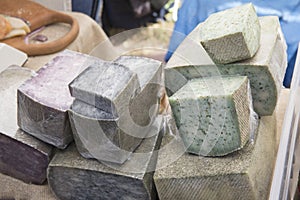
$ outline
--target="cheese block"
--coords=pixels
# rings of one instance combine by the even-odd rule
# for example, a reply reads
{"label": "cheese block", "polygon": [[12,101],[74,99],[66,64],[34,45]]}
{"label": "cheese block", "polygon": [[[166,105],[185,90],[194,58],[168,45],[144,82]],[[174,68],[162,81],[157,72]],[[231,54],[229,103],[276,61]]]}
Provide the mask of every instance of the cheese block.
{"label": "cheese block", "polygon": [[257,51],[259,47],[260,33],[260,26],[256,12],[252,4],[250,3],[243,5],[239,6],[219,12],[213,14],[208,17],[202,24],[199,30],[200,38],[200,42],[206,50],[212,59],[215,63],[224,64],[239,61],[253,57]]}
{"label": "cheese block", "polygon": [[71,105],[73,100],[69,92],[68,85],[77,75],[92,63],[97,62],[102,62],[102,61],[84,54],[77,53],[67,50],[59,54],[38,71],[36,76],[27,81],[18,88],[18,124],[21,129],[43,141],[62,149],[66,147],[73,139],[67,112]]}
{"label": "cheese block", "polygon": [[161,62],[156,60],[144,57],[132,56],[122,56],[113,62],[119,63],[127,67],[132,71],[136,73],[140,84],[141,91],[137,95],[132,101],[130,104],[129,110],[131,118],[125,118],[125,119],[132,119],[131,123],[126,121],[120,123],[125,125],[120,128],[126,129],[125,124],[130,123],[130,128],[136,124],[135,129],[139,131],[144,131],[147,126],[152,124],[156,117],[158,113],[159,102],[161,89],[165,86],[162,77],[163,66]]}
{"label": "cheese block", "polygon": [[[88,104],[78,99],[84,99],[90,102],[87,96],[83,95],[85,91],[89,95],[93,94],[86,90],[82,90],[77,88],[88,88],[84,81],[83,76],[77,78],[70,85],[70,89],[78,98],[75,99],[69,112],[76,145],[81,155],[87,158],[95,158],[101,161],[102,160],[118,163],[124,163],[141,142],[146,135],[150,130],[151,126],[156,123],[159,106],[159,94],[162,87],[162,67],[161,62],[146,58],[129,56],[120,57],[116,62],[122,65],[112,63],[112,66],[121,66],[121,74],[123,71],[123,64],[135,73],[137,77],[138,84],[136,88],[142,90],[133,96],[131,83],[125,84],[116,85],[116,90],[123,90],[120,95],[115,98],[131,98],[124,103],[113,107],[118,107],[118,112],[113,112],[108,105],[102,110],[99,108],[102,100],[100,94],[96,99],[95,105]],[[97,97],[102,89],[97,88],[95,91]],[[100,82],[99,86],[107,85]],[[121,89],[128,87],[130,89]],[[93,76],[92,72],[89,76]],[[118,75],[114,78],[118,79]]]}
{"label": "cheese block", "polygon": [[[179,147],[168,148],[158,156],[157,167],[154,176],[154,181],[159,195],[159,199],[163,200],[168,199],[177,200],[186,199],[184,200],[204,199],[217,200],[221,199],[228,200],[236,199],[253,200],[260,200],[268,198],[276,155],[276,146],[274,137],[276,133],[276,120],[275,115],[261,117],[260,123],[255,143],[247,143],[245,147],[239,151],[227,156],[214,158],[191,155],[186,153],[180,156],[174,154]],[[167,135],[163,139],[161,149],[163,148],[174,140],[174,136]],[[173,157],[180,157],[173,162],[167,162]]]}
{"label": "cheese block", "polygon": [[74,138],[75,140],[76,146],[81,155],[86,158],[94,158],[100,161],[107,161],[121,164],[125,162],[128,158],[141,142],[146,133],[140,133],[141,137],[135,137],[129,134],[120,128],[118,124],[119,122],[119,118],[114,116],[110,113],[108,113],[88,104],[84,103],[79,100],[75,100],[72,105],[72,107],[69,111],[69,115]]}
{"label": "cheese block", "polygon": [[106,112],[112,113],[114,116],[119,117],[128,107],[129,103],[136,95],[140,90],[140,84],[137,75],[125,66],[116,63],[106,62],[101,63],[96,63],[90,66],[75,78],[69,85],[71,95],[77,99],[94,106]]}
{"label": "cheese block", "polygon": [[233,152],[240,149],[246,144],[249,139],[250,134],[251,120],[250,109],[252,109],[252,103],[249,97],[250,89],[247,77],[242,76],[226,77],[210,77],[194,79],[190,81],[173,95],[169,99],[174,117],[181,136],[188,152],[199,155],[206,156],[222,156]]}
{"label": "cheese block", "polygon": [[153,127],[151,134],[150,132],[151,137],[145,139],[128,161],[121,165],[104,162],[98,162],[95,160],[81,158],[73,144],[64,151],[58,152],[52,160],[49,166],[47,175],[49,184],[52,190],[59,199],[85,200],[86,199],[141,199],[150,200],[157,199],[157,195],[153,180],[153,175],[156,163],[157,157],[156,151],[160,145],[162,133],[158,127]]}
{"label": "cheese block", "polygon": [[[184,85],[183,83],[185,79],[187,80],[200,77],[223,75],[239,75],[246,76],[250,79],[251,92],[253,99],[254,110],[261,116],[270,115],[272,114],[275,108],[282,85],[284,74],[287,64],[287,57],[285,40],[282,34],[278,17],[273,16],[259,17],[261,28],[260,47],[259,49],[253,58],[242,61],[224,65],[212,65],[205,62],[204,63],[200,60],[188,64],[180,65],[176,65],[173,61],[165,67],[165,75],[166,87],[168,87],[168,95],[171,95]],[[176,86],[177,82],[182,84]]]}
{"label": "cheese block", "polygon": [[[33,71],[17,66],[12,66],[4,70],[0,75],[0,152],[0,173],[8,175],[28,183],[42,184],[46,179],[46,170],[51,158],[52,151],[52,147],[35,138],[19,129],[17,122],[17,88],[25,81],[34,75]],[[1,184],[0,188],[6,184]]]}

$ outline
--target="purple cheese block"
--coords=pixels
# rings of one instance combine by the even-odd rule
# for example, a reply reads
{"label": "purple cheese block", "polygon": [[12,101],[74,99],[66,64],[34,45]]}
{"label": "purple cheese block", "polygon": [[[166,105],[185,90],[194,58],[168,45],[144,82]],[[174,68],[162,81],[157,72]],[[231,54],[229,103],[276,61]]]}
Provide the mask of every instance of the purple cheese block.
{"label": "purple cheese block", "polygon": [[71,105],[73,100],[69,92],[68,85],[74,78],[90,65],[95,62],[103,62],[98,59],[87,55],[67,50],[65,50],[48,63],[38,71],[38,75],[27,81],[18,88],[18,124],[20,128],[32,135],[43,141],[53,145],[59,148],[64,149],[73,139],[67,112]]}
{"label": "purple cheese block", "polygon": [[17,89],[23,82],[32,77],[33,71],[17,66],[11,66],[0,74],[0,152],[0,173],[2,173],[21,180],[27,183],[42,184],[46,179],[46,170],[51,158],[53,148],[49,145],[48,145],[19,129],[17,122]]}

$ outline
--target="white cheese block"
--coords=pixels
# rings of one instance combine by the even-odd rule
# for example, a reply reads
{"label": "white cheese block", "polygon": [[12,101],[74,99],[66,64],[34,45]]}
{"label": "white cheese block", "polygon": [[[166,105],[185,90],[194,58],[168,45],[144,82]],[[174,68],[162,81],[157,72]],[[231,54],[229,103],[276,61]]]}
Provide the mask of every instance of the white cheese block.
{"label": "white cheese block", "polygon": [[243,76],[234,76],[232,77],[208,77],[201,79],[194,79],[190,81],[172,96],[169,99],[174,117],[181,136],[188,152],[199,155],[206,156],[222,156],[238,150],[244,146],[248,140],[250,135],[250,110],[252,106],[249,97],[250,89],[247,77]]}
{"label": "white cheese block", "polygon": [[203,46],[206,50],[214,62],[224,64],[242,60],[250,58],[254,56],[257,51],[259,47],[260,33],[260,26],[256,12],[252,4],[251,3],[236,7],[230,9],[215,13],[209,16],[202,24],[199,30],[200,37],[200,41]]}
{"label": "white cheese block", "polygon": [[[276,122],[275,115],[271,116],[266,116],[261,118],[259,127],[255,143],[247,143],[245,147],[241,150],[228,156],[214,158],[191,155],[191,154],[176,155],[177,150],[179,145],[171,147],[172,141],[176,140],[176,137],[166,136],[163,139],[162,145],[160,149],[167,149],[163,152],[160,152],[157,163],[157,169],[154,175],[154,181],[159,195],[159,199],[164,200],[168,199],[177,200],[192,200],[199,199],[220,200],[218,199],[227,200],[237,199],[250,200],[258,200],[267,199],[272,178],[275,159],[276,159],[276,146],[274,138],[276,131]],[[168,162],[173,159],[175,162]]]}
{"label": "white cheese block", "polygon": [[184,83],[184,80],[207,76],[228,75],[239,75],[246,76],[250,79],[251,93],[252,93],[254,110],[261,116],[272,114],[275,108],[282,85],[284,74],[287,64],[286,42],[282,34],[278,17],[274,16],[268,16],[264,17],[260,17],[261,31],[260,48],[253,58],[239,62],[223,65],[210,65],[200,60],[197,62],[191,62],[190,64],[178,65],[172,62],[165,67],[165,78],[167,90],[169,96],[175,92],[184,85],[179,82]]}

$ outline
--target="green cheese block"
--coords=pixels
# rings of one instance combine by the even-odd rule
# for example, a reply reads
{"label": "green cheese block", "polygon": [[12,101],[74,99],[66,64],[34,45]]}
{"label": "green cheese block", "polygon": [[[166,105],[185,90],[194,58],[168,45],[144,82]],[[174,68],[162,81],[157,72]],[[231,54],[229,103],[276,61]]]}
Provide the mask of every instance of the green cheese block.
{"label": "green cheese block", "polygon": [[231,76],[226,77],[209,77],[194,79],[190,81],[173,95],[169,99],[174,117],[181,136],[188,152],[199,155],[208,156],[222,156],[235,151],[243,147],[249,139],[250,133],[250,124],[251,120],[250,111],[252,107],[249,96],[250,90],[247,77],[243,76]]}
{"label": "green cheese block", "polygon": [[199,30],[200,38],[200,42],[206,50],[212,59],[216,63],[224,64],[239,61],[253,57],[257,51],[259,47],[260,33],[260,26],[256,12],[252,4],[250,3],[241,6],[235,7],[230,9],[215,13],[209,16],[202,24]]}
{"label": "green cheese block", "polygon": [[59,151],[50,163],[48,169],[48,181],[51,189],[59,199],[69,200],[75,200],[98,199],[104,200],[117,199],[142,199],[149,200],[157,199],[157,193],[154,185],[153,178],[154,170],[156,165],[157,155],[156,151],[160,145],[162,137],[162,131],[157,127],[153,127],[149,138],[144,139],[140,146],[136,150],[134,154],[132,154],[131,158],[121,165],[118,165],[106,162],[100,162],[90,159],[86,159],[80,156],[73,144],[64,151]]}
{"label": "green cheese block", "polygon": [[[287,64],[287,57],[285,40],[282,34],[278,17],[273,16],[259,17],[261,28],[260,47],[259,49],[253,58],[242,61],[224,65],[220,65],[206,64],[210,62],[202,61],[200,59],[193,61],[189,64],[176,64],[171,58],[165,69],[165,82],[168,94],[170,96],[186,83],[190,79],[207,76],[230,75],[239,75],[246,76],[250,79],[251,92],[253,100],[254,111],[261,116],[272,115],[276,105],[282,85],[284,74]],[[173,59],[178,60],[176,56]],[[191,51],[190,49],[185,51]],[[205,58],[206,58],[205,54],[203,53]]]}
{"label": "green cheese block", "polygon": [[[255,143],[247,143],[243,149],[228,156],[214,158],[191,155],[192,154],[184,154],[173,162],[166,166],[166,162],[177,156],[173,153],[179,148],[175,146],[159,154],[157,164],[157,169],[154,175],[154,181],[159,195],[159,199],[164,200],[168,199],[177,200],[189,200],[202,199],[217,200],[221,199],[226,200],[238,199],[249,200],[263,200],[268,198],[269,190],[271,183],[273,170],[276,157],[276,146],[275,142],[276,126],[276,121],[275,114],[271,116],[266,116],[261,118],[259,127]],[[175,139],[168,135],[163,138],[161,149]]]}

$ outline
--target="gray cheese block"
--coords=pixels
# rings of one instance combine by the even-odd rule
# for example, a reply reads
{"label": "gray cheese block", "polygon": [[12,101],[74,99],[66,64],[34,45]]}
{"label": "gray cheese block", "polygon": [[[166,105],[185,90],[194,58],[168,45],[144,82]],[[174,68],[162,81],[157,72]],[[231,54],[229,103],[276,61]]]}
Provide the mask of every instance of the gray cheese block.
{"label": "gray cheese block", "polygon": [[[83,77],[91,76],[95,73],[87,73],[78,78],[70,84],[70,88],[73,94],[77,93],[76,98],[69,113],[72,127],[76,144],[80,154],[87,158],[95,158],[99,160],[103,160],[118,163],[123,163],[140,143],[145,136],[150,130],[152,124],[156,121],[159,107],[159,94],[162,87],[162,67],[161,62],[146,58],[127,56],[122,56],[115,62],[123,64],[121,65],[108,63],[103,67],[89,69],[99,71],[107,66],[119,66],[122,74],[124,65],[137,74],[138,81],[141,85],[140,86],[141,91],[129,100],[119,107],[124,110],[120,113],[111,112],[109,109],[99,109],[102,99],[97,97],[96,106],[91,105],[77,99],[83,99],[87,102],[91,102],[88,97],[83,95],[86,91],[91,96],[88,90],[84,91],[80,89],[88,86],[83,83]],[[127,92],[121,95],[129,94],[128,96],[132,95],[132,81],[128,83],[129,90],[124,82],[120,80],[120,87],[115,87]],[[95,88],[95,93],[99,93],[105,91],[103,87]],[[117,74],[115,78],[121,80]],[[104,108],[109,108],[109,106],[104,106]],[[103,73],[107,72],[104,68]],[[80,95],[81,90],[84,93]],[[116,98],[122,98],[120,96]],[[103,78],[102,80],[107,80]]]}
{"label": "gray cheese block", "polygon": [[25,81],[34,75],[33,71],[17,66],[11,66],[0,74],[0,127],[0,172],[21,180],[28,183],[42,184],[46,179],[46,170],[51,158],[52,151],[52,147],[20,130],[17,124],[17,88]]}
{"label": "gray cheese block", "polygon": [[251,121],[250,110],[252,107],[249,96],[250,90],[247,77],[243,76],[224,77],[209,77],[194,79],[190,81],[173,95],[169,99],[174,117],[181,136],[188,152],[199,155],[206,156],[222,156],[233,152],[240,149],[249,141]]}
{"label": "gray cheese block", "polygon": [[[161,165],[170,159],[176,150],[171,148],[158,156],[157,168],[161,168],[155,171],[154,177],[155,185],[161,200],[169,199],[176,200],[184,200],[204,199],[217,200],[221,199],[228,200],[236,199],[251,200],[264,200],[268,198],[269,190],[271,184],[274,165],[276,158],[276,146],[275,142],[276,126],[276,122],[275,115],[271,116],[266,116],[261,118],[255,144],[249,143],[241,150],[230,155],[222,157],[213,158],[184,154],[174,162],[163,168]],[[169,143],[170,138],[164,137],[162,147]]]}
{"label": "gray cheese block", "polygon": [[[160,92],[164,85],[162,77],[163,66],[161,62],[153,59],[143,57],[131,56],[122,56],[113,62],[119,63],[127,67],[132,71],[136,73],[140,84],[141,90],[132,100],[130,104],[129,111],[134,124],[132,125],[130,124],[131,127],[135,125],[139,127],[133,127],[138,130],[142,128],[146,128],[153,123],[153,119],[154,120],[158,113],[159,106]],[[120,125],[124,127],[130,122],[124,120]],[[132,132],[137,130],[128,130]],[[124,119],[128,121],[128,118]]]}
{"label": "gray cheese block", "polygon": [[69,111],[69,115],[74,138],[76,145],[79,152],[83,157],[88,158],[94,158],[100,161],[107,161],[121,164],[125,162],[141,142],[144,137],[145,137],[144,133],[141,133],[141,137],[135,137],[125,132],[118,126],[119,118],[114,117],[113,114],[105,112],[95,107],[85,103],[79,100],[75,100],[72,105],[72,107]]}
{"label": "gray cheese block", "polygon": [[62,149],[66,147],[73,139],[67,112],[71,105],[73,100],[69,92],[68,85],[77,75],[91,64],[97,61],[98,59],[91,57],[87,55],[67,50],[61,53],[39,70],[37,75],[20,86],[18,90],[18,124],[20,128],[41,140]]}
{"label": "gray cheese block", "polygon": [[168,95],[170,96],[186,83],[190,79],[207,76],[230,75],[238,75],[247,76],[250,81],[251,90],[253,101],[254,111],[261,116],[270,115],[274,112],[282,85],[284,74],[287,64],[287,57],[285,40],[282,34],[278,17],[272,16],[268,16],[266,17],[260,17],[261,31],[260,48],[253,58],[240,62],[224,65],[207,65],[207,63],[193,62],[191,64],[177,65],[172,61],[165,67],[165,78]]}
{"label": "gray cheese block", "polygon": [[161,141],[162,133],[159,129],[153,128],[154,133],[151,133],[152,137],[146,138],[137,149],[130,159],[123,164],[119,165],[82,158],[78,153],[73,144],[65,150],[57,153],[51,162],[48,169],[48,178],[49,184],[52,190],[59,199],[71,200],[99,199],[103,200],[118,199],[150,199],[152,200],[157,199],[157,193],[153,181],[153,175],[156,164],[157,156],[156,150],[158,149]]}
{"label": "gray cheese block", "polygon": [[128,106],[130,102],[136,95],[140,90],[140,86],[138,78],[136,74],[126,67],[122,65],[116,63],[106,62],[101,63],[96,63],[90,66],[75,78],[69,85],[70,91],[72,96],[79,100],[96,107],[106,112],[111,113],[116,117],[118,117],[124,113],[129,106]]}
{"label": "gray cheese block", "polygon": [[208,17],[202,24],[199,30],[200,38],[200,42],[206,50],[212,59],[216,63],[224,64],[239,61],[253,57],[257,51],[259,47],[260,35],[260,26],[256,12],[252,4],[250,3],[243,5],[239,6],[219,12],[213,14]]}

